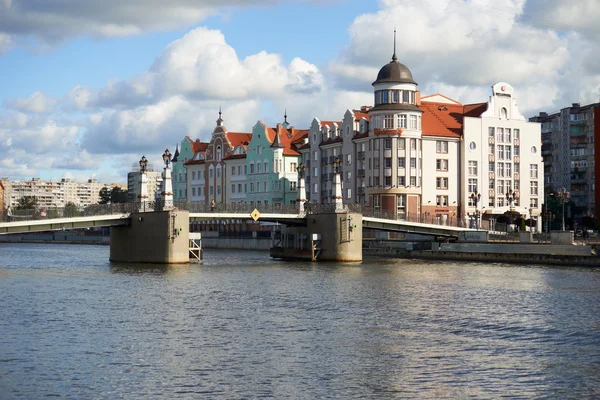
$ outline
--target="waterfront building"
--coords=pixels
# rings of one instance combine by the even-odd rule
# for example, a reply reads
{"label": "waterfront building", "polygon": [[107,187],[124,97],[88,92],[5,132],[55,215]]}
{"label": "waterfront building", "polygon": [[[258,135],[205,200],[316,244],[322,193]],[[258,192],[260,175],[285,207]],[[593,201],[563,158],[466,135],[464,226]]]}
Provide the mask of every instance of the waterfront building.
{"label": "waterfront building", "polygon": [[297,167],[300,161],[300,155],[294,144],[301,142],[309,130],[300,130],[290,126],[285,115],[283,124],[279,123],[275,128],[271,128],[259,120],[252,129],[252,139],[247,150],[247,187],[246,200],[249,204],[282,205],[294,204],[298,198],[297,185],[298,180]]}
{"label": "waterfront building", "polygon": [[[375,106],[346,111],[342,121],[324,121],[314,118],[307,136],[307,143],[297,143],[297,149],[302,155],[302,162],[306,168],[306,188],[309,201],[319,203],[332,203],[334,161],[341,162],[343,202],[350,203],[370,204],[376,213],[397,218],[440,223],[462,223],[474,227],[481,226],[493,229],[499,215],[513,214],[538,219],[543,201],[543,180],[537,172],[542,170],[540,124],[526,120],[518,111],[514,90],[508,83],[498,83],[492,86],[492,93],[487,102],[464,104],[440,94],[422,97],[410,70],[398,61],[394,52],[391,62],[382,67],[373,83]],[[537,221],[538,230],[542,221]]]}
{"label": "waterfront building", "polygon": [[194,150],[194,142],[188,135],[181,141],[180,145],[176,145],[176,149],[172,161],[172,179],[174,200],[187,200],[187,170],[184,165],[187,161],[192,159],[195,153]]}
{"label": "waterfront building", "polygon": [[582,106],[578,103],[573,103],[570,107],[566,107],[555,113],[542,112],[529,120],[541,123],[542,149],[542,155],[544,164],[543,175],[546,190],[544,195],[548,196],[565,188],[570,194],[570,200],[576,207],[570,211],[569,217],[578,218],[588,214],[600,215],[599,205],[594,199],[600,195],[600,188],[595,179],[600,176],[600,164],[595,162],[596,154],[600,154],[600,140],[600,125],[593,122],[600,117],[600,103],[594,103]]}
{"label": "waterfront building", "polygon": [[184,163],[188,174],[187,184],[193,190],[188,192],[188,201],[210,203],[214,200],[217,204],[226,202],[227,191],[224,187],[231,185],[233,181],[228,177],[227,164],[227,157],[234,155],[240,156],[245,154],[245,149],[250,142],[252,136],[250,133],[228,132],[223,122],[222,113],[219,110],[219,117],[212,133],[210,142],[208,142],[203,150],[196,153],[192,159]]}

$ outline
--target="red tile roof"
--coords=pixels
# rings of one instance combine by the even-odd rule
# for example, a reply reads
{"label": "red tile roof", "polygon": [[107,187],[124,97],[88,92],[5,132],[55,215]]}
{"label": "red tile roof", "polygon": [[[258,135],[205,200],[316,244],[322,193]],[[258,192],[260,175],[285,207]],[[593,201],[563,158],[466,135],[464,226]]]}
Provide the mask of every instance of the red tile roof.
{"label": "red tile roof", "polygon": [[200,141],[198,138],[196,141],[192,143],[192,150],[194,154],[198,153],[199,152],[205,152],[208,147],[209,143],[204,142],[200,142]]}
{"label": "red tile roof", "polygon": [[370,120],[370,116],[368,113],[360,112],[362,111],[353,110],[355,118],[355,121],[359,121],[363,118],[364,118],[368,121]]}
{"label": "red tile roof", "polygon": [[205,160],[197,160],[191,159],[187,161],[182,165],[193,165],[204,164],[205,162]]}
{"label": "red tile roof", "polygon": [[245,154],[229,154],[222,158],[225,159],[231,159],[229,160],[236,159],[242,159],[247,157],[247,155]]}
{"label": "red tile roof", "polygon": [[423,112],[422,119],[422,132],[424,136],[430,136],[453,137],[458,138],[462,136],[463,132],[463,121],[465,116],[472,117],[479,117],[487,108],[487,103],[480,103],[467,105],[442,103],[422,102],[420,107]]}
{"label": "red tile roof", "polygon": [[244,146],[244,148],[249,144],[252,138],[252,133],[230,132],[225,133],[226,140],[228,141],[230,148],[234,148],[238,146]]}

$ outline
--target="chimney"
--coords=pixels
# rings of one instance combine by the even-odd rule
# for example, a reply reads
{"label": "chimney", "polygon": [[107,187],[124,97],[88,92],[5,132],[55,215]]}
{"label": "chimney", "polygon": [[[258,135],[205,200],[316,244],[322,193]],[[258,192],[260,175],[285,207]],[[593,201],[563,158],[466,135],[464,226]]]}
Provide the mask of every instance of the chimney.
{"label": "chimney", "polygon": [[418,89],[416,92],[416,103],[417,105],[421,105],[420,92]]}

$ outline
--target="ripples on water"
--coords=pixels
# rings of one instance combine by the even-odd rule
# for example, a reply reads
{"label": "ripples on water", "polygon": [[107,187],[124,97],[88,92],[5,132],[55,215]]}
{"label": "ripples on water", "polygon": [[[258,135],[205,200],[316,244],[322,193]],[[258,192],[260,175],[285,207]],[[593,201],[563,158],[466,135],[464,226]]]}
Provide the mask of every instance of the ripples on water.
{"label": "ripples on water", "polygon": [[49,396],[68,398],[293,398],[297,399],[348,398],[600,398],[600,270],[592,269],[426,262],[417,260],[367,260],[361,264],[325,264],[287,263],[270,260],[265,252],[206,250],[204,265],[154,266],[108,263],[108,247],[92,246],[0,244],[0,398],[39,398]]}

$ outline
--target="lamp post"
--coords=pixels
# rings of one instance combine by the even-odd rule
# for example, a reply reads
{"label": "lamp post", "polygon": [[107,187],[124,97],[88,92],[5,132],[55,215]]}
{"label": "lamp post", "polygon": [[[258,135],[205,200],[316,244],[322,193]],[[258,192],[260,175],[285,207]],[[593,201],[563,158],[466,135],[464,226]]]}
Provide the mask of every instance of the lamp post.
{"label": "lamp post", "polygon": [[[512,223],[513,202],[516,196],[515,190],[514,192],[510,190],[505,194],[509,209],[508,215],[509,221],[509,225],[513,224]],[[507,228],[507,233],[508,231],[508,226]]]}
{"label": "lamp post", "polygon": [[533,232],[533,221],[532,217],[533,209],[532,207],[529,208],[530,218],[530,232]]}
{"label": "lamp post", "polygon": [[146,195],[147,187],[146,175],[145,174],[147,167],[148,161],[146,157],[143,155],[139,162],[140,170],[140,193],[139,197],[142,204],[142,208],[141,211],[146,212],[146,204],[148,196]]}
{"label": "lamp post", "polygon": [[300,163],[296,168],[298,173],[299,180],[298,185],[298,210],[301,215],[305,210],[305,204],[307,200],[306,197],[306,193],[304,181],[304,175],[306,168],[305,164]]}
{"label": "lamp post", "polygon": [[163,185],[161,194],[163,197],[163,204],[162,210],[169,210],[173,208],[173,195],[172,190],[171,171],[169,165],[171,162],[171,158],[172,156],[168,149],[166,149],[162,156],[165,165],[163,181]]}
{"label": "lamp post", "polygon": [[342,194],[340,173],[340,169],[343,164],[343,162],[339,157],[335,157],[337,158],[332,162],[332,166],[334,171],[334,190],[333,197],[335,204],[335,211],[343,211],[343,199]]}
{"label": "lamp post", "polygon": [[475,207],[476,229],[479,230],[479,215],[478,204],[481,198],[481,194],[476,191],[470,195],[470,198]]}
{"label": "lamp post", "polygon": [[559,200],[562,205],[562,231],[565,231],[565,203],[568,203],[570,198],[570,193],[564,188],[562,188],[561,191],[556,194],[556,196]]}

